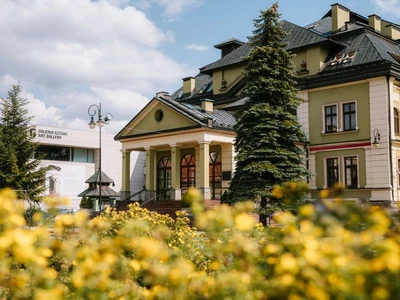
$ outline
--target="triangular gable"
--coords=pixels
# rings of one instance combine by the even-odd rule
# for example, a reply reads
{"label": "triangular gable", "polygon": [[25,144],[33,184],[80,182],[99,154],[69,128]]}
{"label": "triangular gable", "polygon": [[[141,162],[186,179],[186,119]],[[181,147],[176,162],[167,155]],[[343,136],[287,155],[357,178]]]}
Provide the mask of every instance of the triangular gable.
{"label": "triangular gable", "polygon": [[129,136],[152,134],[165,131],[196,126],[200,126],[200,124],[191,119],[179,112],[161,102],[156,98],[154,98],[115,136],[116,140],[122,139]]}

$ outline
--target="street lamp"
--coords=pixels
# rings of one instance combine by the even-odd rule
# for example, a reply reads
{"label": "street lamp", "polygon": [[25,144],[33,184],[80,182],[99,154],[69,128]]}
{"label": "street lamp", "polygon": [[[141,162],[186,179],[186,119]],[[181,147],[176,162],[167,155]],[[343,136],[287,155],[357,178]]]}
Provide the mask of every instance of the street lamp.
{"label": "street lamp", "polygon": [[[101,211],[101,206],[102,186],[101,176],[102,168],[102,154],[101,156],[102,151],[101,134],[101,130],[104,125],[109,123],[113,118],[113,117],[110,113],[106,113],[104,119],[102,118],[101,103],[99,105],[93,104],[88,108],[88,113],[91,118],[90,122],[88,124],[90,129],[94,129],[97,125],[99,128],[99,168],[98,166],[99,174],[99,206]],[[95,123],[94,118],[97,114],[98,119]]]}

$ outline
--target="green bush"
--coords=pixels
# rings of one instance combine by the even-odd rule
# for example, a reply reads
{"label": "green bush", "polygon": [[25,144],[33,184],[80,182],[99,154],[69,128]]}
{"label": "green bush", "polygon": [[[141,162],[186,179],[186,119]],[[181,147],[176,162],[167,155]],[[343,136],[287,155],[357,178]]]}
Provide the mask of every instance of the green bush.
{"label": "green bush", "polygon": [[93,203],[92,199],[88,198],[85,195],[81,200],[79,207],[82,209],[93,209]]}
{"label": "green bush", "polygon": [[[322,201],[301,206],[296,216],[288,212],[281,213],[275,220],[281,224],[278,228],[260,226],[248,213],[254,206],[250,203],[241,203],[232,208],[224,204],[212,210],[204,210],[199,191],[191,190],[187,195],[191,200],[196,227],[190,227],[184,212],[179,212],[176,220],[133,205],[125,212],[107,211],[99,217],[89,221],[84,211],[55,219],[53,233],[49,234],[48,228],[40,226],[35,230],[24,229],[23,207],[18,206],[13,192],[5,190],[0,195],[0,298],[9,299],[397,299],[400,294],[400,234],[399,227],[386,210],[364,204]],[[285,195],[285,187],[277,188],[274,195]]]}

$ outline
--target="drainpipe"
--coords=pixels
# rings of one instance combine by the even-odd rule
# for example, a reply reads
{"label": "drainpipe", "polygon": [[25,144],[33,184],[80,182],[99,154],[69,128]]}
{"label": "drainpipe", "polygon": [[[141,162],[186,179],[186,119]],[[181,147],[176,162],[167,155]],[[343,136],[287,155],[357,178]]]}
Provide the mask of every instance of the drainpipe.
{"label": "drainpipe", "polygon": [[392,198],[391,205],[392,205],[395,199],[394,198],[394,189],[393,168],[392,146],[392,136],[391,131],[392,117],[391,103],[390,80],[390,76],[388,75],[386,76],[387,80],[388,98],[388,121],[389,145],[389,157],[390,169],[390,173],[392,192]]}
{"label": "drainpipe", "polygon": [[[306,168],[308,172],[309,170],[309,146],[310,142],[308,141],[307,141],[304,146],[306,154]],[[307,178],[307,184],[309,184],[310,179],[308,175]]]}

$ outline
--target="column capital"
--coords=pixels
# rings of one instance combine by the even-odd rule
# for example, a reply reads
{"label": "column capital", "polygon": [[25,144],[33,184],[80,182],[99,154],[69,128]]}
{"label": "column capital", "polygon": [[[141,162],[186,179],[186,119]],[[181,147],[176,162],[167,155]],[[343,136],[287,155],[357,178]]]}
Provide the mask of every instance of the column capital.
{"label": "column capital", "polygon": [[133,151],[129,149],[120,149],[120,152],[125,153],[130,153]]}
{"label": "column capital", "polygon": [[181,147],[181,144],[175,143],[170,143],[169,145],[171,148],[176,147]]}
{"label": "column capital", "polygon": [[212,141],[202,140],[197,140],[198,144],[210,144],[211,142]]}
{"label": "column capital", "polygon": [[143,148],[147,151],[148,150],[155,150],[155,148],[151,146],[146,146]]}

